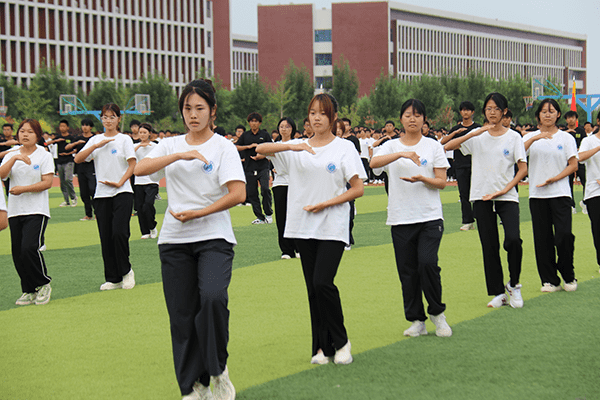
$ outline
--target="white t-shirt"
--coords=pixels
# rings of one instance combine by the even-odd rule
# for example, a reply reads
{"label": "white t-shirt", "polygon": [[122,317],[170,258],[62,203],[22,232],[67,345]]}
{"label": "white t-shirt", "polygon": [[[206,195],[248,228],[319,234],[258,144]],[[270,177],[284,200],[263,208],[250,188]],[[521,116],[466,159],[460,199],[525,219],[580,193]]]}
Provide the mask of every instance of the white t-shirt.
{"label": "white t-shirt", "polygon": [[[37,148],[30,156],[31,165],[28,165],[21,161],[16,161],[7,177],[10,181],[10,187],[21,186],[26,186],[41,182],[43,175],[54,174],[54,161],[51,154],[42,147],[36,144]],[[50,218],[49,201],[48,189],[41,192],[31,192],[23,193],[17,196],[9,193],[7,213],[9,218],[16,216],[41,214]],[[2,164],[3,165],[20,152],[17,150],[8,153],[3,159]]]}
{"label": "white t-shirt", "polygon": [[0,211],[7,211],[6,201],[4,195],[3,191],[1,194],[0,192]]}
{"label": "white t-shirt", "polygon": [[[585,195],[584,200],[591,198],[600,196],[600,185],[597,181],[600,177],[600,153],[597,153],[583,162],[586,167],[586,178]],[[600,140],[594,134],[583,139],[580,146],[579,152],[582,152],[594,149],[600,146]]]}
{"label": "white t-shirt", "polygon": [[156,158],[171,154],[196,150],[208,160],[210,164],[205,164],[199,160],[180,160],[173,163],[164,168],[168,200],[168,204],[157,244],[193,243],[213,239],[223,239],[232,244],[237,244],[233,231],[229,211],[225,210],[182,223],[171,215],[170,211],[177,212],[189,210],[200,210],[214,203],[228,193],[226,183],[233,181],[240,181],[245,183],[245,176],[237,149],[232,143],[216,133],[211,138],[201,145],[193,146],[187,144],[185,135],[163,139],[146,158]]}
{"label": "white t-shirt", "polygon": [[[267,157],[272,163],[275,170],[274,178],[272,184],[273,187],[282,186],[288,186],[288,175],[285,167],[281,158],[281,153],[276,153],[272,155]],[[290,141],[286,142],[278,142],[281,143],[290,143]],[[298,139],[304,141],[308,139]]]}
{"label": "white t-shirt", "polygon": [[104,198],[113,197],[120,193],[128,192],[133,193],[129,179],[119,188],[117,188],[103,184],[101,181],[119,182],[129,167],[127,160],[136,157],[132,139],[127,135],[119,133],[115,136],[106,138],[105,134],[98,134],[90,138],[82,150],[82,151],[106,139],[114,139],[114,141],[108,143],[102,147],[94,150],[91,155],[84,161],[89,162],[93,160],[94,164],[97,184],[94,198]]}
{"label": "white t-shirt", "polygon": [[[541,139],[534,141],[527,151],[529,158],[529,198],[544,198],[571,197],[570,187],[568,177],[565,177],[559,181],[543,187],[536,187],[548,179],[558,175],[568,166],[568,160],[572,157],[578,157],[576,142],[572,135],[566,132],[560,130],[555,133],[551,139]],[[529,133],[523,137],[523,143],[540,133],[540,130]]]}
{"label": "white t-shirt", "polygon": [[[348,202],[327,208],[317,213],[305,211],[303,207],[329,200],[342,194],[346,191],[346,184],[355,174],[362,180],[367,179],[362,162],[352,142],[338,137],[325,146],[313,148],[316,156],[306,151],[287,151],[278,153],[278,158],[282,159],[282,166],[288,174],[289,184],[286,224],[284,237],[289,238],[328,240],[342,241],[348,245],[349,237],[349,220],[350,206]],[[288,143],[301,143],[302,139],[294,139]]]}
{"label": "white t-shirt", "polygon": [[388,213],[386,224],[390,225],[411,224],[443,219],[442,205],[438,189],[433,189],[420,182],[410,183],[399,178],[404,177],[410,177],[420,175],[431,178],[435,178],[434,168],[450,168],[442,146],[437,141],[423,136],[416,145],[410,146],[405,145],[398,139],[389,140],[380,146],[377,156],[381,156],[401,152],[415,152],[420,156],[421,165],[417,166],[411,159],[401,158],[381,168],[374,169],[374,174],[379,175],[385,171],[388,175],[389,189],[387,213]]}
{"label": "white t-shirt", "polygon": [[[140,185],[159,184],[159,180],[157,174],[150,174],[152,175],[140,176],[136,176],[134,182],[135,186]],[[158,144],[151,142],[146,146],[141,146],[135,151],[135,155],[138,162],[147,156]]]}
{"label": "white t-shirt", "polygon": [[361,158],[365,158],[369,159],[370,158],[369,153],[369,148],[371,148],[373,143],[375,140],[372,138],[360,138],[359,140],[361,149],[360,156]]}
{"label": "white t-shirt", "polygon": [[[514,165],[520,161],[526,162],[526,155],[523,141],[521,135],[515,131],[510,129],[501,136],[493,136],[487,131],[462,143],[460,150],[463,155],[472,155],[472,168],[470,194],[470,202],[482,200],[485,195],[492,194],[505,188],[508,183],[515,178]],[[506,194],[493,199],[497,201],[508,201],[519,202],[518,194],[514,186]]]}

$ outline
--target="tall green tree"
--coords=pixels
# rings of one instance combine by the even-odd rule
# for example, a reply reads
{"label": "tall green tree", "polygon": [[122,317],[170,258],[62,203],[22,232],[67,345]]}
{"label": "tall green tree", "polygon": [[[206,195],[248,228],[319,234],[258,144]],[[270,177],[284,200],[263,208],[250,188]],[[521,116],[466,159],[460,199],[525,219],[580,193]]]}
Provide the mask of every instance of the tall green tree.
{"label": "tall green tree", "polygon": [[152,112],[149,116],[144,116],[143,119],[149,122],[155,122],[163,119],[167,117],[176,118],[177,108],[177,98],[173,89],[165,75],[156,71],[142,77],[139,83],[134,84],[131,89],[131,97],[135,94],[146,94],[150,95],[150,103]]}
{"label": "tall green tree", "polygon": [[[28,92],[31,92],[34,87],[41,98],[48,100],[52,111],[44,117],[55,124],[61,119],[66,118],[58,115],[59,107],[59,99],[61,94],[77,94],[73,81],[68,79],[64,71],[63,71],[53,64],[47,68],[44,61],[32,79]],[[76,120],[72,117],[66,117],[67,120]],[[35,100],[35,95],[32,96]]]}
{"label": "tall green tree", "polygon": [[332,94],[336,99],[340,107],[349,107],[354,104],[355,104],[358,99],[359,81],[358,75],[356,70],[351,69],[348,60],[342,55],[333,68],[333,81]]}
{"label": "tall green tree", "polygon": [[376,116],[383,120],[398,118],[401,106],[405,100],[409,98],[404,88],[405,84],[392,76],[383,73],[377,78],[369,96],[372,115]]}
{"label": "tall green tree", "polygon": [[18,120],[23,118],[21,111],[17,106],[17,101],[25,95],[24,90],[20,87],[14,84],[12,79],[5,74],[4,72],[0,71],[0,87],[4,88],[5,107],[6,105],[8,107],[6,115]]}
{"label": "tall green tree", "polygon": [[310,74],[304,65],[300,68],[295,65],[291,59],[289,65],[285,68],[283,76],[284,85],[283,88],[285,93],[289,92],[287,103],[284,108],[284,115],[292,118],[296,121],[302,121],[307,115],[307,109],[311,99],[314,95],[314,86],[311,80]]}
{"label": "tall green tree", "polygon": [[52,104],[52,99],[45,97],[43,89],[39,80],[34,79],[27,90],[22,90],[21,95],[15,102],[16,109],[19,110],[18,114],[25,118],[32,118],[38,120],[50,120],[50,124],[55,122],[57,113]]}
{"label": "tall green tree", "polygon": [[234,115],[243,121],[245,121],[248,114],[252,112],[257,112],[264,116],[270,112],[271,105],[268,91],[266,85],[257,77],[245,77],[239,84],[233,92],[231,98],[232,111]]}

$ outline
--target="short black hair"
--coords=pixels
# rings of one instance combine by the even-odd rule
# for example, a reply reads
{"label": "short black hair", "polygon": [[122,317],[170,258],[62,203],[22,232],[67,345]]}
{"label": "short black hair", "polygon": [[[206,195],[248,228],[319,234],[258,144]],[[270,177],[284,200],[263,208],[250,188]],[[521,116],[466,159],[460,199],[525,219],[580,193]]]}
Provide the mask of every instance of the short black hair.
{"label": "short black hair", "polygon": [[349,118],[345,117],[346,118],[341,118],[342,121],[347,122],[348,122],[350,126],[352,125],[351,120]]}
{"label": "short black hair", "polygon": [[578,118],[578,115],[576,111],[570,110],[564,114],[564,118],[566,119],[574,116],[574,117]]}
{"label": "short black hair", "polygon": [[503,118],[508,117],[508,118],[512,118],[513,116],[513,114],[511,110],[509,109],[506,110],[508,111],[504,114]]}
{"label": "short black hair", "polygon": [[9,123],[5,123],[3,126],[3,128],[6,127],[11,127],[9,128],[13,129],[13,125]]}
{"label": "short black hair", "polygon": [[459,107],[459,111],[466,110],[475,111],[475,107],[472,102],[468,101],[464,101],[460,103]]}
{"label": "short black hair", "polygon": [[93,128],[94,126],[93,121],[91,119],[87,118],[85,119],[83,119],[81,123],[82,126],[89,126]]}
{"label": "short black hair", "polygon": [[134,119],[130,122],[129,126],[130,128],[134,125],[140,126],[141,124],[142,123],[138,120]]}
{"label": "short black hair", "polygon": [[59,125],[63,123],[64,123],[68,126],[69,126],[69,122],[65,119],[59,121]]}
{"label": "short black hair", "polygon": [[584,123],[584,126],[590,124],[588,125],[592,125],[591,122],[587,121]]}
{"label": "short black hair", "polygon": [[236,126],[235,130],[238,131],[236,130],[241,129],[245,131],[246,130],[245,126],[244,126],[240,124],[241,125]]}
{"label": "short black hair", "polygon": [[424,121],[426,121],[426,110],[425,106],[420,100],[416,99],[408,99],[402,106],[400,111],[400,115],[401,119],[404,113],[409,107],[413,107],[413,112],[417,113],[423,116]]}
{"label": "short black hair", "polygon": [[262,123],[262,115],[257,112],[253,112],[248,115],[247,120],[249,122],[253,120],[257,120],[258,122]]}
{"label": "short black hair", "polygon": [[395,124],[394,121],[390,120],[387,120],[384,125],[384,126],[388,124],[392,124],[395,128]]}

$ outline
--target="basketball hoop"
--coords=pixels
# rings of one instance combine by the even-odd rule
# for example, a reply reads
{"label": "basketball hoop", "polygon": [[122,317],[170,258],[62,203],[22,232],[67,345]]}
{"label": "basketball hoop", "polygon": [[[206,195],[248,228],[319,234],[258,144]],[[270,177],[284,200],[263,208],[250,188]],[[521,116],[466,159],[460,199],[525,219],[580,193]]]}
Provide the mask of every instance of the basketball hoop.
{"label": "basketball hoop", "polygon": [[530,96],[525,96],[523,98],[525,105],[525,110],[528,111],[533,108],[534,101],[534,97]]}
{"label": "basketball hoop", "polygon": [[2,118],[6,117],[6,115],[8,107],[6,106],[0,106],[0,117]]}

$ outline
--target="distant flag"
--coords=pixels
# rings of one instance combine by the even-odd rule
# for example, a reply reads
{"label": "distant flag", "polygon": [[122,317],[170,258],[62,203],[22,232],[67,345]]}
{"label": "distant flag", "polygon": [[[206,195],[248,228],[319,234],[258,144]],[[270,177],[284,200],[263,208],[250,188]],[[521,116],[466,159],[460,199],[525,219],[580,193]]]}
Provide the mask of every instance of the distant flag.
{"label": "distant flag", "polygon": [[[576,87],[575,76],[573,76],[573,86],[572,91],[571,108],[570,106],[571,111],[577,111],[576,102]],[[578,126],[578,122],[577,120],[576,126]]]}

